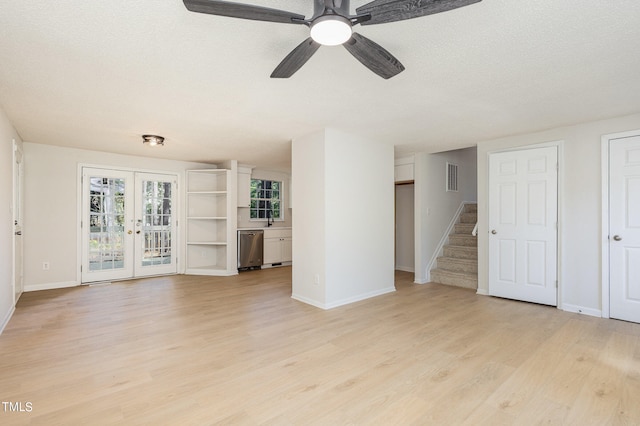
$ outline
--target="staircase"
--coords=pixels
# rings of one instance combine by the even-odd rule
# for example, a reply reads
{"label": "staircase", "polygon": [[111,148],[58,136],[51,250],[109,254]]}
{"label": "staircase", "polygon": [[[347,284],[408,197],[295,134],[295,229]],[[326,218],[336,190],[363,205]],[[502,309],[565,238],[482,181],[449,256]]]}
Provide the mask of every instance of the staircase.
{"label": "staircase", "polygon": [[431,282],[433,282],[467,288],[477,289],[478,273],[477,250],[477,237],[471,235],[477,221],[477,204],[466,204],[463,209],[458,221],[454,226],[453,232],[449,234],[449,239],[448,244],[443,247],[443,256],[437,258],[437,267],[430,272]]}

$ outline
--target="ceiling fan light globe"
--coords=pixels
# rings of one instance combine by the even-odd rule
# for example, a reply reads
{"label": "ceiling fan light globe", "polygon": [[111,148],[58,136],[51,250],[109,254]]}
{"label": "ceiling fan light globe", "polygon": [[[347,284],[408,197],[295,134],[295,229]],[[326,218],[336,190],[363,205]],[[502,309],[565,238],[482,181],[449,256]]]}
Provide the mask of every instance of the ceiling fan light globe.
{"label": "ceiling fan light globe", "polygon": [[340,16],[322,16],[314,21],[311,26],[310,35],[313,40],[320,44],[330,46],[341,45],[351,38],[352,34],[352,28],[350,23],[347,19]]}

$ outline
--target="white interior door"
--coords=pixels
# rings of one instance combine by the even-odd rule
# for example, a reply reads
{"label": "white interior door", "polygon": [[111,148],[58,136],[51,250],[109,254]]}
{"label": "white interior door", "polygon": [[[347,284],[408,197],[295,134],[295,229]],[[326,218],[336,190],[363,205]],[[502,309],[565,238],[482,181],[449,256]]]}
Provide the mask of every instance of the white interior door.
{"label": "white interior door", "polygon": [[177,273],[177,265],[175,253],[176,219],[172,209],[177,205],[175,198],[177,179],[175,175],[136,173],[135,232],[135,277]]}
{"label": "white interior door", "polygon": [[545,147],[491,154],[489,168],[490,177],[489,192],[489,295],[549,305],[557,305],[557,168],[558,162],[557,147]]}
{"label": "white interior door", "polygon": [[178,272],[173,240],[176,235],[176,223],[174,211],[177,176],[91,168],[83,168],[83,217],[82,221],[83,239],[82,283],[86,283],[174,273]]}
{"label": "white interior door", "polygon": [[609,283],[610,317],[640,323],[640,134],[639,136],[617,139],[610,141],[609,170],[609,257]]}
{"label": "white interior door", "polygon": [[13,198],[12,209],[14,225],[14,266],[13,271],[14,293],[14,304],[17,302],[23,291],[24,286],[23,273],[23,224],[23,193],[24,181],[23,154],[21,148],[14,142],[13,185]]}

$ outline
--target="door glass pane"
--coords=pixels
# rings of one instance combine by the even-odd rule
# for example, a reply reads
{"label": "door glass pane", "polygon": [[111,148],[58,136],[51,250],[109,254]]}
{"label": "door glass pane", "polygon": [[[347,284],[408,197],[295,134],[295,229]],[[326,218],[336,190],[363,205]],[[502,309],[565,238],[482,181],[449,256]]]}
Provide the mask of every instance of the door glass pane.
{"label": "door glass pane", "polygon": [[124,179],[116,178],[90,177],[90,195],[89,200],[90,204],[89,225],[90,229],[89,242],[89,270],[94,271],[120,269],[124,267],[124,206],[125,183]]}
{"label": "door glass pane", "polygon": [[142,190],[143,210],[145,213],[143,221],[140,225],[142,229],[144,246],[143,253],[142,266],[148,266],[170,264],[172,259],[171,254],[172,247],[171,232],[171,219],[172,215],[171,196],[171,182],[155,181],[143,181]]}

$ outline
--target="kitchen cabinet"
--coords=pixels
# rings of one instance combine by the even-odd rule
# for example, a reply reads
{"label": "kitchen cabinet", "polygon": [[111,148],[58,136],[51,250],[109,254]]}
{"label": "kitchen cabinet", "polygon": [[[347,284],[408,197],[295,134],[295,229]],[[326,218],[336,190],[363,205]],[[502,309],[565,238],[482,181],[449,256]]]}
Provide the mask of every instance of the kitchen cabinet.
{"label": "kitchen cabinet", "polygon": [[235,215],[231,209],[235,210],[235,206],[229,201],[229,170],[223,169],[187,170],[187,181],[186,200],[187,206],[186,229],[186,273],[202,275],[229,275],[232,271],[235,260],[235,248],[229,243],[232,239],[229,234],[236,231],[228,219],[235,219]]}
{"label": "kitchen cabinet", "polygon": [[251,168],[245,167],[238,167],[238,188],[237,207],[250,207],[251,175]]}
{"label": "kitchen cabinet", "polygon": [[292,233],[291,229],[264,229],[264,251],[263,256],[265,265],[269,265],[277,263],[284,263],[292,261]]}

